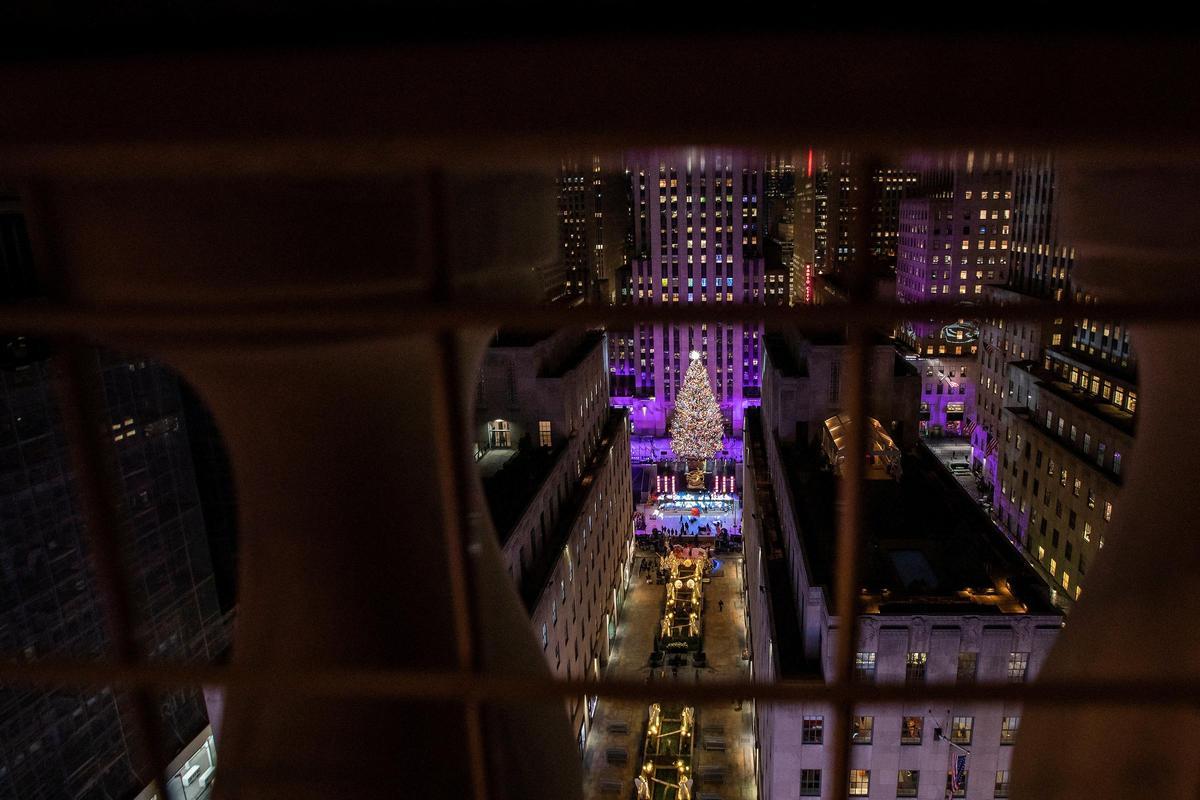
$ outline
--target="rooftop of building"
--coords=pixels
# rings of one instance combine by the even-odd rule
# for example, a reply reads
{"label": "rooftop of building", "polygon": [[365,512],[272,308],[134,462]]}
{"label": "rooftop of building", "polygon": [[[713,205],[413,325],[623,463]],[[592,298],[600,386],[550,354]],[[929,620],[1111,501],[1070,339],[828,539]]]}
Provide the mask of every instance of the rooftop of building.
{"label": "rooftop of building", "polygon": [[[898,339],[894,342],[896,350],[901,359],[919,375],[922,367],[933,368],[969,366],[974,365],[977,361],[977,357],[969,353],[965,354],[952,354],[922,355],[903,340]],[[897,372],[897,377],[903,373]]]}
{"label": "rooftop of building", "polygon": [[1134,435],[1135,415],[1110,403],[1102,398],[1082,391],[1037,362],[1030,360],[1010,362],[1010,367],[1028,372],[1034,379],[1037,387],[1063,400],[1096,419],[1105,423],[1130,436]]}
{"label": "rooftop of building", "polygon": [[538,367],[538,378],[559,378],[578,367],[592,351],[603,344],[605,333],[600,330],[521,330],[501,329],[494,336],[488,347],[496,349],[519,349],[542,348]]}
{"label": "rooftop of building", "polygon": [[497,455],[488,462],[488,455],[480,465],[485,497],[502,547],[508,541],[527,508],[558,462],[567,442],[563,441],[554,448],[529,447],[515,450],[507,449],[491,451]]}
{"label": "rooftop of building", "polygon": [[919,376],[919,372],[914,364],[903,357],[900,353],[896,353],[893,368],[893,375],[896,377],[910,377]]}
{"label": "rooftop of building", "polygon": [[521,451],[513,448],[492,448],[485,453],[476,463],[477,470],[482,480],[486,481],[499,471],[513,458]]}
{"label": "rooftop of building", "polygon": [[540,330],[518,329],[501,329],[496,332],[489,344],[490,348],[510,348],[514,349],[531,347],[552,337],[557,332],[552,329]]}
{"label": "rooftop of building", "polygon": [[807,363],[797,359],[780,334],[768,331],[764,336],[764,344],[770,364],[785,377],[807,377]]}
{"label": "rooftop of building", "polygon": [[[1032,613],[1056,614],[1045,585],[984,514],[926,452],[903,456],[900,480],[863,481],[863,537],[858,564],[863,613],[876,614],[947,614],[998,615]],[[819,452],[804,445],[791,447],[780,442],[781,459],[787,469],[812,584],[823,587],[828,603],[831,599],[837,524],[836,501],[839,480],[826,468]]]}
{"label": "rooftop of building", "polygon": [[780,679],[819,678],[821,674],[820,663],[805,661],[801,627],[796,608],[796,596],[782,542],[782,537],[771,479],[765,468],[767,461],[763,437],[760,408],[746,409],[745,422],[745,444],[757,469],[754,474],[755,483],[744,487],[744,491],[753,492],[761,535],[761,543],[769,592],[774,651],[778,663]]}
{"label": "rooftop of building", "polygon": [[554,378],[561,377],[577,367],[598,347],[603,347],[605,332],[598,330],[592,330],[584,333],[573,347],[568,348],[558,353],[544,364],[539,376],[545,378]]}
{"label": "rooftop of building", "polygon": [[[785,377],[798,378],[809,377],[808,366],[803,349],[803,344],[825,347],[838,346],[846,346],[846,334],[842,331],[797,329],[798,337],[789,342],[788,337],[779,331],[767,331],[763,338],[770,364]],[[916,369],[897,352],[893,366],[893,375],[897,377],[914,376],[918,374]],[[876,347],[892,347],[894,343],[893,339],[880,331],[872,331],[871,344]],[[793,344],[801,346],[794,349]]]}

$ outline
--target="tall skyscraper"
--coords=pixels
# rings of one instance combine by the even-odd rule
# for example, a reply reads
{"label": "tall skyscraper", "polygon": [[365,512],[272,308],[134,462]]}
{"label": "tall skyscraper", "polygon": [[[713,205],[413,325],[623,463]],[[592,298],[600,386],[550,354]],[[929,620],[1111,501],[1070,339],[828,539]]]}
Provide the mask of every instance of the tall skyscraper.
{"label": "tall skyscraper", "polygon": [[828,227],[825,264],[825,269],[821,277],[821,282],[826,294],[835,297],[843,297],[847,294],[850,267],[855,261],[860,240],[857,228],[864,210],[865,188],[868,177],[861,160],[849,151],[839,151],[828,156]]}
{"label": "tall skyscraper", "polygon": [[982,324],[981,377],[977,403],[978,425],[972,440],[979,467],[990,486],[997,519],[1015,546],[1023,549],[1053,591],[1054,600],[1069,610],[1082,593],[1086,574],[1100,554],[1115,505],[1119,504],[1135,433],[1137,405],[1137,360],[1126,323],[1095,318],[1087,310],[1096,298],[1071,283],[1076,250],[1058,237],[1056,168],[1050,156],[1025,159],[1015,177],[1014,238],[1007,284],[988,289],[989,300],[1002,304],[1073,301],[1073,307],[1052,323],[986,320]]}
{"label": "tall skyscraper", "polygon": [[[763,304],[766,300],[763,257],[764,162],[761,158],[733,150],[638,152],[627,157],[633,200],[634,218],[631,299],[634,304],[656,306],[676,304],[719,307],[730,303]],[[614,395],[613,403],[630,407],[636,434],[664,434],[674,398],[682,384],[692,350],[700,353],[728,424],[735,431],[741,430],[743,406],[757,404],[760,392],[761,325],[704,323],[686,325],[638,324],[628,343],[609,356],[616,390],[633,390],[629,395]]]}
{"label": "tall skyscraper", "polygon": [[803,167],[797,167],[795,218],[793,235],[794,243],[790,288],[792,305],[816,303],[816,287],[817,275],[825,269],[828,226],[828,173],[816,160],[816,154],[810,149],[806,154]]}
{"label": "tall skyscraper", "polygon": [[1003,284],[1007,277],[1010,241],[1012,236],[1013,172],[1012,154],[986,155],[977,160],[972,152],[962,165],[948,172],[928,176],[922,185],[911,190],[899,206],[899,233],[896,264],[896,295],[903,302],[976,302],[981,300],[985,286]]}
{"label": "tall skyscraper", "polygon": [[627,232],[629,216],[626,176],[622,170],[597,155],[585,160],[566,160],[561,166],[558,181],[558,206],[561,250],[559,261],[545,279],[545,290],[548,298],[575,297],[589,302],[616,303],[619,289],[619,273],[627,261]]}
{"label": "tall skyscraper", "polygon": [[[1057,216],[1054,212],[1055,184],[1053,162],[1048,156],[1026,158],[1019,166],[1014,177],[1013,228],[1008,274],[1004,284],[987,287],[983,298],[992,303],[1015,305],[1023,302],[1064,300],[1075,251],[1059,242]],[[1040,360],[1044,345],[1062,342],[1062,326],[1022,320],[1010,320],[1001,325],[997,320],[981,320],[980,383],[977,405],[977,422],[972,431],[973,448],[987,485],[996,481],[1001,412],[1009,397],[1017,397],[1016,385],[1009,387],[1008,363],[1014,361]],[[1028,392],[1023,385],[1020,394],[1023,402]]]}
{"label": "tall skyscraper", "polygon": [[785,160],[775,159],[767,169],[765,199],[764,279],[765,303],[772,305],[789,305],[792,301],[791,284],[795,245],[795,223],[796,179],[794,167]]}
{"label": "tall skyscraper", "polygon": [[[793,263],[793,285],[804,282],[806,271],[816,275],[815,302],[840,301],[849,293],[850,267],[855,262],[860,241],[867,241],[868,252],[864,254],[872,294],[891,295],[891,283],[894,275],[900,198],[917,180],[915,171],[867,157],[859,153],[843,150],[830,152],[810,152],[806,157],[803,179],[797,179],[797,241],[803,244],[797,247],[797,261]],[[807,293],[807,286],[802,286],[796,292]]]}
{"label": "tall skyscraper", "polygon": [[869,256],[877,271],[882,275],[893,274],[896,266],[899,212],[900,202],[906,191],[916,184],[918,177],[914,171],[891,166],[877,165],[871,171],[869,181],[870,220],[869,239]]}
{"label": "tall skyscraper", "polygon": [[[136,638],[145,657],[156,661],[212,662],[227,649],[234,591],[231,552],[219,552],[223,586],[215,578],[204,500],[199,489],[189,438],[189,421],[208,416],[201,407],[188,407],[179,378],[163,366],[149,360],[96,351],[92,360],[96,379],[102,385],[112,449],[108,454],[118,479],[125,562],[130,575]],[[54,390],[54,365],[48,344],[12,334],[0,341],[0,652],[6,659],[91,659],[107,657],[109,643],[101,602],[86,554],[85,525]],[[0,687],[0,799],[131,798],[158,777],[136,738],[129,696],[125,691],[64,688],[47,691]],[[18,302],[40,296],[18,201],[9,195],[0,207],[0,301]],[[157,693],[164,750],[175,755],[206,729],[206,705],[198,687]],[[219,471],[207,479],[209,487],[233,501]],[[234,533],[227,516],[220,547],[232,549]],[[214,459],[224,458],[218,441],[209,443]]]}

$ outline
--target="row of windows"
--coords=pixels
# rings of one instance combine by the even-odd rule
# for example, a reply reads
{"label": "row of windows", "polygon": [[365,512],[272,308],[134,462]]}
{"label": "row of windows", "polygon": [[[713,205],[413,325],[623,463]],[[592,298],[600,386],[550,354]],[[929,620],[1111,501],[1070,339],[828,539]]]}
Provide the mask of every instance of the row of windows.
{"label": "row of windows", "polygon": [[[733,293],[725,293],[717,292],[714,296],[715,302],[733,302]],[[680,302],[680,295],[676,293],[669,296],[665,293],[660,293],[659,300],[664,303],[671,302]],[[646,291],[638,289],[638,298],[653,298],[653,291]],[[687,293],[686,298],[687,303],[695,302],[694,293]],[[706,302],[709,297],[707,293],[700,293],[700,302]],[[754,292],[754,297],[758,296],[757,288]]]}
{"label": "row of windows", "polygon": [[[995,191],[984,190],[979,193],[979,199],[988,200],[986,199],[998,200],[1002,199],[1011,200],[1013,195],[1012,190],[1003,190],[1003,199],[1001,196],[1001,190],[993,190]],[[965,190],[963,194],[964,199],[971,200],[973,195],[973,190]]]}
{"label": "row of windows", "polygon": [[1132,414],[1136,409],[1136,393],[1132,389],[1126,390],[1123,386],[1113,384],[1110,380],[1102,378],[1100,374],[1092,373],[1067,364],[1056,359],[1049,359],[1047,368],[1060,375],[1081,391],[1104,399]]}
{"label": "row of windows", "polygon": [[[877,652],[856,652],[855,661],[855,674],[857,681],[865,683],[874,683],[876,675],[876,666]],[[1026,679],[1029,660],[1029,652],[1011,651],[1009,655],[1007,665],[1007,680],[1011,683],[1023,683]],[[958,654],[957,673],[956,678],[959,683],[975,681],[978,658],[978,653],[973,651],[963,651]],[[923,652],[909,652],[906,657],[906,678],[907,682],[924,681],[928,653]]]}
{"label": "row of windows", "polygon": [[[920,783],[920,770],[899,770],[897,774],[896,789],[896,798],[918,797]],[[822,771],[818,769],[800,769],[800,797],[821,796]],[[848,782],[850,796],[866,796],[870,795],[871,770],[854,769],[850,770]],[[947,797],[964,797],[967,789],[969,769],[959,774],[947,773],[945,789]],[[1006,799],[1009,795],[1010,779],[1008,770],[996,770],[992,797]]]}
{"label": "row of windows", "polygon": [[[901,745],[922,745],[925,729],[925,716],[903,716],[900,720],[899,732]],[[851,716],[850,727],[851,744],[864,745],[872,744],[875,725],[874,715]],[[951,718],[951,724],[949,740],[955,744],[968,745],[973,742],[974,716],[956,716]],[[823,715],[805,715],[802,722],[802,744],[823,744],[824,720]],[[1009,746],[1015,744],[1020,722],[1020,716],[1006,716],[1002,718],[999,744]],[[935,739],[942,734],[939,728],[935,733]]]}
{"label": "row of windows", "polygon": [[[935,354],[935,345],[928,345],[925,349],[924,354],[929,356],[940,355],[947,355],[949,354],[947,345],[937,345]],[[963,345],[953,345],[953,355],[964,355],[964,349]],[[977,353],[978,346],[972,343],[967,349],[972,356]],[[920,356],[921,353],[920,348],[918,344],[915,348]]]}
{"label": "row of windows", "polygon": [[[940,290],[942,294],[950,294],[950,284],[943,284]],[[958,294],[963,295],[968,294],[966,285],[958,285]],[[939,294],[939,288],[936,284],[930,286],[930,294]],[[979,285],[975,285],[973,291],[974,294],[981,294],[983,286]]]}
{"label": "row of windows", "polygon": [[[610,493],[607,515],[601,516],[600,512],[604,502],[604,491],[613,475],[620,474],[625,464],[614,462],[603,477],[603,481],[592,504],[592,514],[587,515],[581,541],[576,542],[573,555],[570,544],[563,547],[563,557],[567,565],[567,578],[559,580],[559,592],[557,597],[552,597],[551,623],[542,622],[541,628],[542,650],[548,650],[550,624],[557,630],[560,604],[564,611],[568,604],[567,583],[576,588],[571,595],[571,625],[577,622],[579,612],[586,601],[585,616],[588,623],[594,623],[607,605],[602,600],[599,579],[606,565],[613,573],[614,579],[611,591],[615,591],[619,578],[620,536],[610,536],[610,550],[602,554],[607,564],[598,567],[596,548],[588,549],[588,541],[594,519],[603,519],[611,526],[616,518],[613,514],[614,500]],[[575,661],[580,657],[580,637],[587,638],[587,631],[581,631],[574,641]],[[583,567],[583,583],[575,586],[576,562]],[[556,641],[555,654],[555,666],[561,661],[560,645]],[[567,627],[566,643],[571,644],[572,627]],[[616,500],[621,504],[628,502],[628,496],[623,494]],[[584,554],[591,556],[587,564],[582,561]],[[610,589],[606,588],[603,597],[607,597]],[[570,676],[570,664],[568,664],[568,679]],[[604,541],[598,537],[592,541]],[[591,588],[590,598],[586,591]],[[589,661],[592,654],[589,647]]]}
{"label": "row of windows", "polygon": [[[1120,475],[1122,466],[1122,453],[1114,449],[1110,458],[1106,464],[1107,443],[1097,442],[1096,465],[1102,467],[1106,467],[1115,475]],[[1064,466],[1057,474],[1061,486],[1069,486],[1071,480],[1069,470]],[[1054,411],[1047,410],[1044,424],[1047,431],[1054,432]],[[1090,456],[1091,436],[1085,432],[1081,446],[1084,454]],[[1064,440],[1065,419],[1059,416],[1057,420],[1057,436]],[[1082,480],[1076,476],[1072,489],[1074,496],[1079,497],[1082,489]],[[1095,492],[1090,486],[1087,490],[1088,508],[1095,508]],[[1078,433],[1077,427],[1072,424],[1069,428],[1069,441],[1076,444]],[[1056,477],[1055,459],[1049,458],[1047,476]],[[1035,469],[1040,468],[1043,462],[1042,451],[1038,448],[1034,464]],[[1112,504],[1106,500],[1104,517],[1106,522],[1111,519]],[[1024,458],[1029,461],[1031,445],[1027,440],[1024,449]],[[1016,449],[1021,454],[1022,438],[1019,432],[1016,436]],[[1006,441],[1010,441],[1013,435],[1010,428],[1006,433]],[[1017,474],[1013,463],[1013,475]]]}

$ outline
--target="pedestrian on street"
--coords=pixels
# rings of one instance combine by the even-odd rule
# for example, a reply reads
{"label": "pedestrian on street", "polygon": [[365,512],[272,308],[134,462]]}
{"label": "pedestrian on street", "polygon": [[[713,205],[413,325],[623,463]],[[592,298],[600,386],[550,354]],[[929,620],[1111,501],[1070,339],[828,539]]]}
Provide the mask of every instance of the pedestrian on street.
{"label": "pedestrian on street", "polygon": [[723,612],[724,607],[724,603],[722,599],[718,601],[718,606],[719,612]]}

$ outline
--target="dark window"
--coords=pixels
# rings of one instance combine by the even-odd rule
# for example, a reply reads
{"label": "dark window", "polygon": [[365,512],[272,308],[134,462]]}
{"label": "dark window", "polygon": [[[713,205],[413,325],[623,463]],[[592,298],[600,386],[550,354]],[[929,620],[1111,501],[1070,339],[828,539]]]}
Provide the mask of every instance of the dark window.
{"label": "dark window", "polygon": [[821,769],[801,769],[800,776],[800,796],[820,796],[821,790]]}
{"label": "dark window", "polygon": [[974,683],[976,676],[978,652],[961,652],[958,654],[957,675],[957,682],[961,684],[966,683]]}

